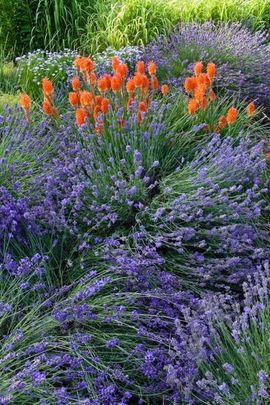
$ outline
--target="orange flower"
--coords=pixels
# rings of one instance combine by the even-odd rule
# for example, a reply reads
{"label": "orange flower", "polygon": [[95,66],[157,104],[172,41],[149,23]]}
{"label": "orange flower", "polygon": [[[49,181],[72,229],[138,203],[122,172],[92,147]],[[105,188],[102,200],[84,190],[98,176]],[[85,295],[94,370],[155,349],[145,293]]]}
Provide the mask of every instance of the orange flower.
{"label": "orange flower", "polygon": [[142,85],[141,87],[146,91],[148,91],[149,87],[149,81],[146,75],[144,73],[142,76]]}
{"label": "orange flower", "polygon": [[125,64],[119,64],[116,70],[116,74],[120,75],[123,78],[127,77],[128,73],[128,66]]}
{"label": "orange flower", "polygon": [[73,106],[78,106],[79,102],[79,96],[77,92],[70,92],[69,95],[69,103]]}
{"label": "orange flower", "polygon": [[102,97],[98,95],[98,96],[95,97],[95,104],[99,106],[101,106],[102,98]]}
{"label": "orange flower", "polygon": [[150,63],[149,61],[148,67],[148,71],[149,75],[155,75],[156,73],[156,66],[155,62],[151,61]]}
{"label": "orange flower", "polygon": [[169,88],[167,84],[163,84],[161,87],[161,92],[163,95],[167,95],[169,90]]}
{"label": "orange flower", "polygon": [[237,112],[238,113],[236,108],[232,107],[228,110],[227,115],[227,122],[229,125],[233,124],[236,120],[237,116]]}
{"label": "orange flower", "polygon": [[111,87],[114,93],[118,92],[120,89],[122,84],[122,80],[121,79],[118,75],[114,75],[111,79]]}
{"label": "orange flower", "polygon": [[94,63],[90,58],[86,57],[81,57],[78,63],[80,68],[83,72],[91,72],[94,68]]}
{"label": "orange flower", "polygon": [[111,76],[108,74],[104,74],[104,75],[103,77],[106,84],[106,90],[110,90],[111,86]]}
{"label": "orange flower", "polygon": [[188,103],[188,110],[189,114],[194,114],[199,107],[199,105],[196,99],[190,99]]}
{"label": "orange flower", "polygon": [[216,74],[216,67],[214,63],[208,63],[207,68],[207,75],[210,81],[212,81]]}
{"label": "orange flower", "polygon": [[97,118],[100,112],[101,113],[102,112],[101,107],[102,106],[97,105],[94,107],[94,114],[93,114],[95,119],[97,119]]}
{"label": "orange flower", "polygon": [[202,62],[197,62],[194,66],[194,72],[196,76],[200,75],[202,72],[203,66]]}
{"label": "orange flower", "polygon": [[249,103],[246,109],[248,116],[252,116],[254,114],[255,110],[255,106],[254,102],[250,102],[252,103]]}
{"label": "orange flower", "polygon": [[85,90],[80,93],[80,102],[83,107],[87,107],[91,106],[93,101],[93,97],[92,93],[89,92]]}
{"label": "orange flower", "polygon": [[213,127],[213,131],[216,133],[220,133],[220,127],[218,125],[214,125]]}
{"label": "orange flower", "polygon": [[80,70],[80,59],[81,59],[80,57],[76,57],[74,60],[74,65],[77,69],[77,72],[79,76]]}
{"label": "orange flower", "polygon": [[205,92],[205,88],[203,86],[199,86],[199,87],[195,89],[194,96],[194,97],[198,102],[202,102],[204,98]]}
{"label": "orange flower", "polygon": [[87,83],[91,86],[95,86],[96,84],[96,74],[93,72],[87,72]]}
{"label": "orange flower", "polygon": [[73,78],[71,82],[72,88],[75,91],[79,91],[81,87],[81,85],[80,81],[78,77],[74,77],[76,78]]}
{"label": "orange flower", "polygon": [[136,71],[141,74],[144,74],[145,70],[145,66],[144,61],[138,61],[136,67]]}
{"label": "orange flower", "polygon": [[101,102],[101,110],[103,114],[104,114],[108,113],[110,101],[108,98],[103,98]]}
{"label": "orange flower", "polygon": [[202,109],[206,109],[207,105],[208,105],[208,101],[206,97],[205,96],[202,100],[201,104],[202,108]]}
{"label": "orange flower", "polygon": [[84,124],[85,124],[86,114],[87,116],[85,109],[83,108],[77,108],[76,111],[75,115],[76,119],[76,122],[78,126],[80,126]]}
{"label": "orange flower", "polygon": [[53,91],[53,85],[51,81],[47,78],[43,78],[42,81],[42,86],[43,94],[48,97],[52,95]]}
{"label": "orange flower", "polygon": [[219,127],[222,129],[226,126],[227,122],[227,120],[225,116],[223,114],[221,117],[220,115],[219,122]]}
{"label": "orange flower", "polygon": [[107,84],[106,79],[103,78],[105,77],[102,77],[98,79],[97,85],[98,89],[101,92],[99,93],[103,93],[106,89],[107,91]]}
{"label": "orange flower", "polygon": [[209,93],[209,98],[212,102],[213,101],[216,99],[216,95],[214,91],[211,89]]}
{"label": "orange flower", "polygon": [[144,112],[144,114],[147,110],[147,106],[145,102],[141,101],[139,104],[139,107],[138,108],[140,112]]}
{"label": "orange flower", "polygon": [[138,122],[142,122],[143,120],[143,119],[142,115],[140,111],[138,111],[137,116],[137,118]]}
{"label": "orange flower", "polygon": [[112,59],[112,68],[115,73],[116,71],[116,70],[120,63],[119,58],[116,56],[115,55]]}
{"label": "orange flower", "polygon": [[134,92],[135,88],[135,86],[134,79],[129,79],[126,84],[126,89],[129,94],[132,94]]}
{"label": "orange flower", "polygon": [[20,95],[19,102],[22,108],[26,111],[28,111],[30,108],[31,104],[31,100],[29,96],[26,94],[24,93]]}
{"label": "orange flower", "polygon": [[142,87],[143,82],[143,78],[142,80],[143,75],[139,73],[136,73],[133,80],[134,80],[135,87]]}
{"label": "orange flower", "polygon": [[50,102],[46,99],[45,99],[42,104],[42,108],[44,113],[49,116],[52,116],[53,114],[53,108]]}
{"label": "orange flower", "polygon": [[154,75],[151,77],[151,86],[153,90],[157,90],[159,85],[157,77]]}
{"label": "orange flower", "polygon": [[187,77],[185,80],[184,87],[187,93],[189,93],[195,90],[197,86],[197,81],[196,77]]}

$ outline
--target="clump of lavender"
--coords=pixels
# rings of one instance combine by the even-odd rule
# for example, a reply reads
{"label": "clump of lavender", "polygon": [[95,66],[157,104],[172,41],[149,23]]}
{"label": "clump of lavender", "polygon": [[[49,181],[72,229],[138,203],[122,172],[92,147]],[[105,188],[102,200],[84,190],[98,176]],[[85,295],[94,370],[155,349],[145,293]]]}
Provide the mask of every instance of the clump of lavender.
{"label": "clump of lavender", "polygon": [[[209,330],[207,326],[209,315],[205,309],[210,297],[204,302],[190,293],[182,290],[175,277],[162,272],[162,260],[152,247],[143,251],[132,252],[116,239],[111,239],[103,246],[98,266],[88,261],[88,252],[81,262],[81,278],[57,289],[50,289],[45,278],[43,285],[32,304],[26,304],[26,297],[38,288],[30,279],[43,274],[44,257],[36,255],[32,258],[24,258],[17,262],[9,256],[2,263],[1,272],[10,288],[0,296],[1,351],[0,382],[1,402],[10,403],[17,401],[34,401],[45,400],[51,402],[67,403],[80,400],[84,403],[127,404],[131,400],[146,400],[150,397],[163,397],[169,400],[183,399],[183,393],[179,386],[186,387],[185,397],[190,395],[192,377],[197,373],[199,361],[207,358],[206,343],[209,339]],[[144,273],[144,278],[153,279],[153,283],[137,288]],[[155,273],[162,277],[159,281],[152,278]],[[126,255],[121,259],[119,255],[120,249]],[[201,341],[194,345],[197,338]]]}
{"label": "clump of lavender", "polygon": [[216,25],[210,21],[203,24],[193,23],[178,26],[168,37],[161,37],[149,44],[145,50],[145,60],[155,59],[161,65],[160,74],[160,79],[169,79],[178,86],[191,71],[194,63],[200,60],[210,60],[216,64],[217,68],[217,77],[216,86],[227,89],[229,92],[242,98],[247,97],[254,100],[270,109],[268,84],[270,75],[270,48],[267,38],[267,33],[260,31],[253,33],[239,23],[226,24],[222,23]]}
{"label": "clump of lavender", "polygon": [[269,362],[270,344],[269,340],[270,326],[269,318],[270,312],[270,299],[269,294],[270,280],[269,265],[267,261],[257,269],[256,273],[243,284],[244,299],[240,304],[236,304],[231,310],[232,318],[231,322],[225,324],[221,322],[218,329],[219,337],[214,340],[215,346],[214,354],[211,362],[203,364],[203,377],[197,384],[209,398],[211,398],[218,404],[245,404],[252,403],[265,404],[269,403],[270,393],[270,371]]}
{"label": "clump of lavender", "polygon": [[227,285],[236,286],[246,278],[247,274],[253,273],[258,262],[268,256],[267,242],[268,236],[260,225],[262,209],[265,205],[264,197],[267,190],[264,186],[262,176],[264,172],[265,164],[262,153],[262,143],[252,147],[252,143],[248,138],[240,140],[238,146],[234,146],[235,141],[229,137],[222,140],[220,136],[214,135],[207,144],[197,155],[194,160],[166,178],[161,182],[159,195],[153,201],[144,215],[149,216],[143,221],[149,231],[148,238],[152,238],[154,244],[167,255],[172,271],[177,272],[184,278],[201,281],[201,285],[207,285],[215,288]]}

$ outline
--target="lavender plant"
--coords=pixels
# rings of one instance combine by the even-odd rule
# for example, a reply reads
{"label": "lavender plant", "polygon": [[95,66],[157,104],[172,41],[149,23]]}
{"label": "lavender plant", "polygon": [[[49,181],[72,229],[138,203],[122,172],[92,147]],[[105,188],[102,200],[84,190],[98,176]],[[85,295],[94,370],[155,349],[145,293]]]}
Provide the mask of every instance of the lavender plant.
{"label": "lavender plant", "polygon": [[237,309],[231,310],[232,315],[232,319],[230,323],[220,323],[216,340],[214,340],[215,348],[212,361],[207,364],[205,362],[202,367],[203,373],[203,378],[198,382],[198,386],[208,395],[209,403],[222,404],[247,404],[252,402],[260,404],[265,404],[269,403],[270,392],[269,383],[269,353],[270,349],[269,342],[269,265],[266,261],[252,277],[248,277],[248,281],[243,284],[244,297],[243,302],[235,304]]}
{"label": "lavender plant", "polygon": [[229,137],[222,141],[220,136],[214,135],[193,161],[170,175],[161,182],[160,193],[153,201],[145,212],[146,218],[139,217],[142,224],[148,224],[149,237],[158,248],[165,249],[166,254],[174,252],[171,259],[171,265],[172,271],[177,272],[184,278],[198,279],[202,286],[211,285],[215,288],[230,285],[237,285],[246,278],[247,274],[253,273],[258,262],[269,254],[267,247],[268,234],[263,231],[261,212],[266,204],[264,198],[267,190],[264,186],[262,176],[264,172],[265,164],[262,154],[262,143],[253,147],[250,140],[241,138],[238,146],[234,146],[234,141]]}

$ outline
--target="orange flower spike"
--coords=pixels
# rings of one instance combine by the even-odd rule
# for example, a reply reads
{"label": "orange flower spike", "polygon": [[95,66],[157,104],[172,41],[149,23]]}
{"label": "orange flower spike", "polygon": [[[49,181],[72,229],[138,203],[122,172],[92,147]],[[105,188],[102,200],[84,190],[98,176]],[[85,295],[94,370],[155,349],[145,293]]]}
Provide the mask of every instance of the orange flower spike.
{"label": "orange flower spike", "polygon": [[119,72],[120,74],[122,78],[123,78],[127,77],[128,73],[128,68],[127,64],[120,64],[118,67],[116,72],[120,71]]}
{"label": "orange flower spike", "polygon": [[144,61],[138,61],[136,67],[136,71],[141,74],[144,74],[145,72],[145,66]]}
{"label": "orange flower spike", "polygon": [[188,110],[189,114],[193,115],[199,107],[199,105],[197,101],[198,100],[192,99],[190,99],[188,103]]}
{"label": "orange flower spike", "polygon": [[76,67],[78,76],[79,76],[80,72],[80,61],[81,57],[76,57],[74,60],[74,66]]}
{"label": "orange flower spike", "polygon": [[143,120],[142,115],[140,111],[138,111],[137,116],[137,120],[140,124]]}
{"label": "orange flower spike", "polygon": [[213,127],[213,131],[216,133],[220,133],[220,127],[218,125],[214,125]]}
{"label": "orange flower spike", "polygon": [[103,77],[106,85],[106,89],[107,91],[111,89],[111,76],[108,74],[104,74],[104,75]]}
{"label": "orange flower spike", "polygon": [[167,84],[163,84],[161,87],[161,92],[164,96],[168,94],[169,90],[169,88]]}
{"label": "orange flower spike", "polygon": [[159,86],[158,80],[156,76],[153,75],[151,78],[151,86],[153,90],[157,90]]}
{"label": "orange flower spike", "polygon": [[101,111],[103,114],[107,114],[109,110],[110,100],[107,98],[103,98],[101,102]]}
{"label": "orange flower spike", "polygon": [[24,93],[20,95],[19,100],[20,105],[25,111],[29,111],[31,104],[31,100],[29,96],[26,94]]}
{"label": "orange flower spike", "polygon": [[80,69],[84,72],[89,72],[93,71],[94,67],[94,63],[91,59],[87,57],[84,57],[80,59],[79,64]]}
{"label": "orange flower spike", "polygon": [[236,108],[232,107],[228,110],[226,118],[227,120],[227,122],[229,125],[233,124],[236,120],[238,112]]}
{"label": "orange flower spike", "polygon": [[211,89],[209,93],[209,98],[212,102],[213,101],[216,99],[216,95],[214,91]]}
{"label": "orange flower spike", "polygon": [[143,88],[145,92],[147,92],[149,88],[149,81],[146,75],[144,75],[146,74],[142,75],[142,83],[141,87]]}
{"label": "orange flower spike", "polygon": [[197,62],[194,66],[194,72],[196,76],[198,76],[202,73],[203,67],[203,66],[202,62]]}
{"label": "orange flower spike", "polygon": [[43,78],[42,81],[42,89],[44,96],[49,97],[52,95],[54,88],[53,90],[53,85],[51,81],[47,78]]}
{"label": "orange flower spike", "polygon": [[83,108],[77,108],[75,114],[76,122],[78,126],[80,126],[84,124],[85,124],[85,120],[87,115],[86,112],[87,111]]}
{"label": "orange flower spike", "polygon": [[190,93],[196,89],[197,85],[197,81],[195,77],[187,77],[185,80],[184,87],[187,93]]}
{"label": "orange flower spike", "polygon": [[80,102],[83,108],[84,107],[88,107],[92,105],[93,101],[93,97],[92,93],[89,92],[85,90],[80,93]]}
{"label": "orange flower spike", "polygon": [[221,117],[220,115],[219,122],[219,127],[222,129],[226,126],[227,122],[227,120],[225,116],[223,114]]}
{"label": "orange flower spike", "polygon": [[114,72],[116,72],[118,65],[119,67],[120,62],[118,57],[116,56],[115,55],[112,59],[112,68]]}
{"label": "orange flower spike", "polygon": [[139,104],[138,108],[140,112],[144,112],[144,114],[147,110],[147,106],[145,102],[141,101]]}
{"label": "orange flower spike", "polygon": [[148,68],[148,72],[150,76],[155,75],[156,73],[156,66],[155,62],[151,61],[150,63],[149,61]]}
{"label": "orange flower spike", "polygon": [[102,99],[103,98],[99,95],[95,97],[95,104],[99,106],[101,106]]}
{"label": "orange flower spike", "polygon": [[78,77],[74,77],[76,78],[73,78],[71,82],[72,88],[75,91],[79,91],[81,87],[81,85],[80,81]]}
{"label": "orange flower spike", "polygon": [[79,104],[79,96],[77,92],[70,92],[69,95],[69,102],[72,106],[77,107]]}
{"label": "orange flower spike", "polygon": [[203,110],[207,108],[208,102],[207,98],[205,97],[202,99],[201,106]]}
{"label": "orange flower spike", "polygon": [[246,109],[248,116],[252,116],[254,114],[256,107],[255,108],[255,104],[256,103],[253,102],[249,103]]}
{"label": "orange flower spike", "polygon": [[98,79],[97,85],[98,89],[101,94],[105,92],[103,91],[106,91],[107,89],[107,82],[105,78],[103,77],[102,77]]}
{"label": "orange flower spike", "polygon": [[194,93],[194,97],[198,102],[202,102],[205,94],[205,90],[203,86],[199,86],[199,87],[195,89]]}
{"label": "orange flower spike", "polygon": [[93,116],[94,114],[94,119],[97,119],[99,114],[100,113],[102,112],[101,107],[102,106],[96,105],[94,108],[94,112]]}
{"label": "orange flower spike", "polygon": [[129,94],[133,94],[134,90],[135,90],[135,86],[134,79],[129,79],[126,84],[126,89],[128,93]]}
{"label": "orange flower spike", "polygon": [[88,74],[88,79],[87,81],[89,85],[94,87],[96,84],[97,79],[96,78],[96,74],[94,72],[90,72],[89,76]]}
{"label": "orange flower spike", "polygon": [[42,104],[42,108],[44,113],[49,116],[52,116],[53,114],[53,110],[52,106],[48,100],[46,99],[45,99]]}
{"label": "orange flower spike", "polygon": [[133,81],[134,80],[135,87],[138,88],[138,87],[142,87],[143,81],[142,76],[143,78],[143,75],[139,73],[135,74]]}
{"label": "orange flower spike", "polygon": [[114,93],[117,93],[121,88],[122,82],[120,77],[115,75],[111,78],[111,87]]}
{"label": "orange flower spike", "polygon": [[210,81],[212,81],[214,78],[216,74],[216,67],[214,63],[208,63],[207,68],[207,75]]}

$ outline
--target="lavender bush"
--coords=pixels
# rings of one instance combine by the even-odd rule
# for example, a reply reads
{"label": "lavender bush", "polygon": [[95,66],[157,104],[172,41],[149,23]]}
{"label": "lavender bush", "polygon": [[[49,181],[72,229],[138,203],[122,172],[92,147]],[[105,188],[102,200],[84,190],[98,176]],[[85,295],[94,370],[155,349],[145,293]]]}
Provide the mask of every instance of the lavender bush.
{"label": "lavender bush", "polygon": [[270,349],[269,342],[269,265],[266,261],[252,277],[248,277],[248,281],[243,284],[244,296],[243,302],[235,304],[237,309],[231,309],[232,318],[230,322],[225,324],[221,322],[219,326],[219,335],[215,341],[215,348],[212,361],[204,365],[203,369],[204,377],[198,382],[198,386],[212,399],[211,403],[220,404],[247,404],[252,402],[260,404],[265,404],[269,403],[270,392],[269,385],[269,353]]}
{"label": "lavender bush", "polygon": [[193,64],[199,60],[210,60],[216,63],[218,72],[216,86],[227,90],[231,93],[238,96],[256,100],[258,103],[263,104],[269,111],[269,88],[270,66],[269,62],[270,48],[268,41],[268,34],[262,31],[258,31],[254,34],[244,27],[239,23],[226,24],[220,23],[218,26],[211,22],[207,22],[202,24],[193,23],[178,26],[168,37],[161,37],[149,44],[145,50],[145,60],[157,60],[161,66],[160,73],[160,79],[170,80],[178,86],[182,83],[184,78],[192,71]]}
{"label": "lavender bush", "polygon": [[[112,95],[113,100],[101,136],[91,122],[76,126],[71,108],[59,108],[60,114],[56,119],[43,118],[34,110],[28,123],[22,112],[7,110],[0,118],[0,360],[0,403],[5,404],[84,404],[105,405],[160,402],[197,404],[201,400],[212,400],[217,392],[208,383],[202,384],[203,365],[217,357],[215,342],[219,334],[218,321],[231,325],[234,314],[230,314],[234,300],[242,298],[240,284],[256,271],[258,266],[269,256],[269,237],[265,225],[267,202],[266,165],[261,137],[266,131],[261,122],[247,115],[243,104],[227,98],[221,98],[195,116],[187,115],[185,95],[172,93],[165,96],[157,95],[138,124],[138,106],[135,101],[128,112],[122,108],[117,95]],[[239,109],[237,122],[224,128],[220,134],[203,132],[208,121],[212,127],[227,110],[231,102]],[[266,384],[264,373],[258,377]]]}
{"label": "lavender bush", "polygon": [[150,220],[148,227],[149,233],[148,238],[152,238],[153,242],[159,248],[173,252],[172,270],[194,280],[198,278],[202,285],[211,285],[215,287],[233,284],[237,285],[246,278],[247,274],[254,272],[257,262],[268,257],[268,234],[263,232],[263,223],[258,235],[258,230],[262,211],[266,205],[264,197],[267,193],[263,179],[265,164],[262,154],[262,143],[255,146],[247,139],[240,139],[239,146],[234,146],[234,140],[228,137],[222,141],[219,135],[214,135],[206,146],[197,155],[193,161],[164,179],[160,186],[160,193],[153,201],[145,212],[147,219],[140,217],[143,224]]}

